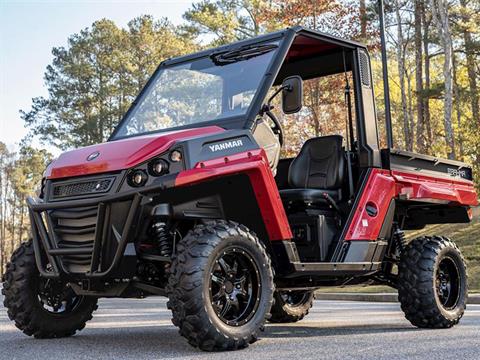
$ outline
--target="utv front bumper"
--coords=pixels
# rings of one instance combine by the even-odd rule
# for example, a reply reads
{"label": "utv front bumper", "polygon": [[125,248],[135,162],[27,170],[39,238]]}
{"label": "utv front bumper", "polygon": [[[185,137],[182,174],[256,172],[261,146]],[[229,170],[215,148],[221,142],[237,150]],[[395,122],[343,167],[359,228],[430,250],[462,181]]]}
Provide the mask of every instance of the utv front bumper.
{"label": "utv front bumper", "polygon": [[174,186],[174,175],[165,175],[154,184],[138,189],[108,194],[100,197],[46,202],[37,198],[27,198],[36,263],[41,276],[49,278],[62,278],[66,280],[97,279],[123,279],[132,277],[136,270],[137,255],[134,241],[144,229],[141,220],[150,216],[155,203],[159,202],[163,191]]}
{"label": "utv front bumper", "polygon": [[138,192],[133,193],[115,194],[99,198],[51,202],[44,202],[40,199],[28,198],[27,203],[29,210],[36,264],[41,275],[48,278],[59,277],[75,279],[88,278],[106,278],[120,275],[118,268],[121,262],[128,257],[136,257],[135,248],[132,242],[135,228],[134,224],[139,217],[142,208],[141,203],[145,196]]}

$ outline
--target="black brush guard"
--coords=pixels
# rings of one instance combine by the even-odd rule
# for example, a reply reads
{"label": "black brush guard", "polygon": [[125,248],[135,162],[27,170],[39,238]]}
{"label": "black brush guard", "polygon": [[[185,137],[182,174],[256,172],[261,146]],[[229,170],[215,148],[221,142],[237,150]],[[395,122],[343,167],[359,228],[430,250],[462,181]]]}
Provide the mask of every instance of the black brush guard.
{"label": "black brush guard", "polygon": [[[154,190],[150,188],[139,192],[131,192],[120,194],[115,194],[99,198],[62,201],[50,202],[45,202],[39,199],[27,198],[32,231],[32,237],[37,267],[42,276],[48,278],[57,278],[92,279],[107,278],[113,274],[123,258],[127,244],[133,235],[134,222],[138,217],[143,199],[150,203],[151,199],[145,195],[143,191]],[[97,215],[93,245],[86,247],[59,247],[59,242],[53,228],[49,213],[51,211],[80,209],[97,206]],[[131,201],[130,208],[124,220],[123,230],[117,238],[118,243],[112,259],[109,264],[102,263],[102,244],[111,225],[107,214],[110,206],[121,201]],[[80,255],[91,256],[90,266],[88,272],[80,273],[69,271],[62,260],[63,257]],[[50,264],[48,270],[46,264]]]}
{"label": "black brush guard", "polygon": [[[126,254],[127,246],[134,239],[139,219],[143,216],[148,207],[151,210],[153,204],[160,200],[160,194],[167,190],[175,187],[176,174],[168,174],[157,179],[150,185],[140,188],[93,198],[87,198],[75,200],[67,200],[47,202],[30,197],[26,199],[29,211],[36,264],[41,276],[48,278],[56,278],[60,277],[69,280],[95,279],[100,280],[119,276],[117,270],[123,270],[121,266]],[[83,246],[65,248],[59,247],[49,214],[51,211],[80,209],[86,207],[97,207],[97,216],[95,228],[93,245],[88,247]],[[125,215],[115,221],[123,223],[122,232],[113,234],[118,244],[113,254],[106,259],[102,254],[102,247],[106,241],[114,221],[111,211],[112,207],[126,201],[130,203]],[[85,272],[72,272],[67,269],[62,258],[78,256],[91,256],[89,270]],[[136,259],[136,254],[129,252],[128,257]],[[47,264],[52,265],[47,270]]]}

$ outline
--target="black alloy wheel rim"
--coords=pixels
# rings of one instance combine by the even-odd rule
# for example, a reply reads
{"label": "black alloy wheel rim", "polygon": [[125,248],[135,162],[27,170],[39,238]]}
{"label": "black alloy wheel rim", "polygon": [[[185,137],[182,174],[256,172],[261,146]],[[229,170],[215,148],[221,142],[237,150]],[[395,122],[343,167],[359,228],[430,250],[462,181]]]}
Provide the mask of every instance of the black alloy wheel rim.
{"label": "black alloy wheel rim", "polygon": [[283,301],[288,305],[292,307],[296,307],[305,304],[310,295],[309,292],[303,291],[289,291],[287,292],[283,292],[280,294]]}
{"label": "black alloy wheel rim", "polygon": [[451,257],[444,257],[439,263],[436,275],[436,291],[441,304],[445,309],[449,310],[453,309],[457,306],[462,285],[461,282],[460,273],[456,263]]}
{"label": "black alloy wheel rim", "polygon": [[82,300],[82,296],[77,296],[69,285],[62,282],[62,281],[51,279],[40,278],[38,284],[38,300],[42,310],[55,315],[65,315],[70,313],[79,306]]}
{"label": "black alloy wheel rim", "polygon": [[222,252],[214,261],[210,274],[210,284],[209,288],[210,302],[214,311],[219,319],[226,324],[232,326],[241,326],[247,323],[256,313],[259,305],[261,285],[258,267],[252,256],[246,251],[237,247],[231,247]]}

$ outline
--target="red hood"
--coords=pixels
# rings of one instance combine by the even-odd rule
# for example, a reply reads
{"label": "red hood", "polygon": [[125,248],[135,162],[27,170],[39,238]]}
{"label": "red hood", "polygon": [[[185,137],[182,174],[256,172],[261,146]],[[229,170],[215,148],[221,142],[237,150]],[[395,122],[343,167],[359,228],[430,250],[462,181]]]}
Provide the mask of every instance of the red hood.
{"label": "red hood", "polygon": [[[48,167],[46,173],[47,178],[52,179],[88,175],[121,170],[129,168],[134,166],[169,149],[175,142],[225,131],[221,128],[216,126],[175,131],[163,133],[129,138],[90,146],[66,152],[62,154],[53,162]],[[90,161],[86,161],[88,156],[97,152],[99,153],[98,157]]]}

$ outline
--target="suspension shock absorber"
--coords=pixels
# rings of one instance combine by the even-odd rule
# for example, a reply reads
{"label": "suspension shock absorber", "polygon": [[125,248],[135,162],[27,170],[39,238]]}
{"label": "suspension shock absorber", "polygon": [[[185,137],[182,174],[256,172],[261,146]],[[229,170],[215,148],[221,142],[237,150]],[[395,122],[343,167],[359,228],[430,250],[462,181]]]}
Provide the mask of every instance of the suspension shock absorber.
{"label": "suspension shock absorber", "polygon": [[407,242],[405,234],[399,227],[396,227],[393,235],[395,242],[400,254],[403,253],[406,248],[407,244]]}
{"label": "suspension shock absorber", "polygon": [[152,232],[159,250],[159,254],[162,256],[171,256],[173,249],[173,240],[172,236],[169,231],[169,225],[165,222],[159,221],[152,224]]}

